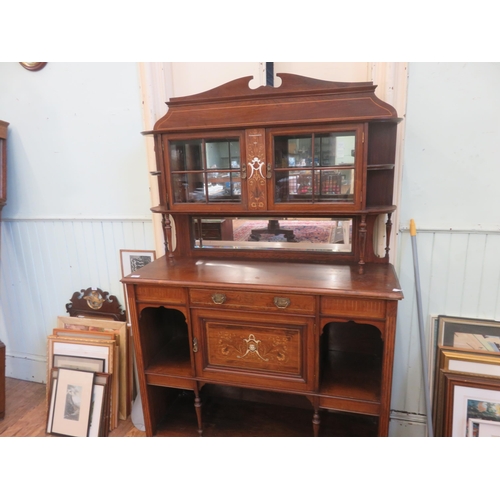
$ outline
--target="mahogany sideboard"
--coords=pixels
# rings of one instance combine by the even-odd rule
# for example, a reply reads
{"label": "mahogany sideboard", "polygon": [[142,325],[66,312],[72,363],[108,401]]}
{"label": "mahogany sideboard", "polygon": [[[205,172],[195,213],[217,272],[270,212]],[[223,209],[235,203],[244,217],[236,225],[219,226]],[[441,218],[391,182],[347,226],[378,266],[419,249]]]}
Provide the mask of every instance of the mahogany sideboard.
{"label": "mahogany sideboard", "polygon": [[[281,73],[282,86],[249,89],[249,76],[197,95],[170,99],[167,113],[148,134],[154,137],[160,204],[151,209],[162,216],[166,255],[121,280],[126,284],[147,436],[155,435],[170,405],[164,387],[193,391],[199,434],[203,433],[203,398],[207,384],[291,394],[306,398],[311,404],[311,434],[321,435],[321,412],[330,411],[371,416],[377,421],[376,435],[388,435],[397,306],[403,296],[394,268],[389,262],[394,170],[398,117],[393,107],[377,98],[372,82],[329,82]],[[224,227],[213,231],[213,221],[223,221]]]}

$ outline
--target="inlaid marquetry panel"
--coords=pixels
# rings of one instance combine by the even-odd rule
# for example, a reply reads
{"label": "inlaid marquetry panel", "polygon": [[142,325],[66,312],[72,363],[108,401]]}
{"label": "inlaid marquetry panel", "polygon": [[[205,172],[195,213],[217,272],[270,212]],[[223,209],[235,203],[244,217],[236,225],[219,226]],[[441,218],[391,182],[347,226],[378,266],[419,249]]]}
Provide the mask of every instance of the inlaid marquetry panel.
{"label": "inlaid marquetry panel", "polygon": [[265,129],[248,129],[246,132],[246,171],[248,202],[248,208],[251,210],[262,210],[266,208],[266,169],[265,146]]}
{"label": "inlaid marquetry panel", "polygon": [[300,375],[302,364],[301,358],[302,328],[298,327],[289,328],[278,326],[245,325],[243,324],[213,321],[206,321],[205,326],[205,336],[207,360],[208,366],[249,369],[287,374]]}
{"label": "inlaid marquetry panel", "polygon": [[386,305],[385,301],[381,300],[353,299],[345,298],[321,297],[321,313],[323,316],[328,315],[334,316],[349,317],[352,319],[359,318],[368,318],[381,319],[385,318]]}

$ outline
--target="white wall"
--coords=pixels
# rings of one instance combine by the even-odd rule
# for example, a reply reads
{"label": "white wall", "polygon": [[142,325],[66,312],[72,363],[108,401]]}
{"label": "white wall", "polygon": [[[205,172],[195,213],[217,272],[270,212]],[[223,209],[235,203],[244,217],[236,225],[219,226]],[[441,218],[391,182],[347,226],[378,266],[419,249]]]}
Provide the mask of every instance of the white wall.
{"label": "white wall", "polygon": [[[397,269],[405,296],[399,307],[393,389],[392,408],[422,422],[426,411],[422,376],[412,248],[408,227],[410,219],[414,219],[417,226],[416,238],[427,346],[432,346],[430,316],[446,315],[500,320],[500,200],[497,187],[500,183],[500,170],[497,166],[500,149],[500,128],[497,116],[499,107],[500,63],[410,63],[401,203]],[[417,423],[410,432],[422,435],[426,430]]]}
{"label": "white wall", "polygon": [[28,72],[17,63],[0,63],[0,118],[10,123],[8,139],[8,183],[7,204],[2,213],[0,284],[0,337],[7,347],[7,376],[43,382],[46,378],[46,338],[55,326],[57,315],[67,315],[65,306],[75,291],[94,286],[117,296],[124,306],[119,257],[119,249],[148,249],[154,247],[149,195],[145,139],[140,133],[143,127],[138,67],[136,63],[50,63],[39,72]]}

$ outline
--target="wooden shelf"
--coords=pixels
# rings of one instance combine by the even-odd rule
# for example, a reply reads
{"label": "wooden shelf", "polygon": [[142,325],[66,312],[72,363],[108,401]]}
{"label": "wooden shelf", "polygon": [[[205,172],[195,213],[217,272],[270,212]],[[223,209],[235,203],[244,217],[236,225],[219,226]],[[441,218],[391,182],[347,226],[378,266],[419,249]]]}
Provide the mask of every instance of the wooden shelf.
{"label": "wooden shelf", "polygon": [[328,351],[322,366],[322,377],[320,385],[321,407],[345,411],[362,412],[374,415],[379,414],[381,373],[381,360],[375,356],[364,354],[335,351]]}
{"label": "wooden shelf", "polygon": [[188,338],[176,338],[162,348],[145,370],[146,375],[152,375],[169,376],[189,378],[194,376],[191,365]]}

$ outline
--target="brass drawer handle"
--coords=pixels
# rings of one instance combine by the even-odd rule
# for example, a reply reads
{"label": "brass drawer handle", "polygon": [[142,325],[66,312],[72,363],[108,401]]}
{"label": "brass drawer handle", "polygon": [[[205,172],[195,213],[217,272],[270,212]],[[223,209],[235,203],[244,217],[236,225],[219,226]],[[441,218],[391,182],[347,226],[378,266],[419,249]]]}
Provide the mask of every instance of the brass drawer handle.
{"label": "brass drawer handle", "polygon": [[221,293],[215,293],[212,295],[212,299],[214,303],[219,305],[224,303],[226,300],[226,295]]}
{"label": "brass drawer handle", "polygon": [[289,298],[278,297],[274,297],[274,303],[276,306],[277,307],[281,309],[285,309],[289,306],[291,302]]}

